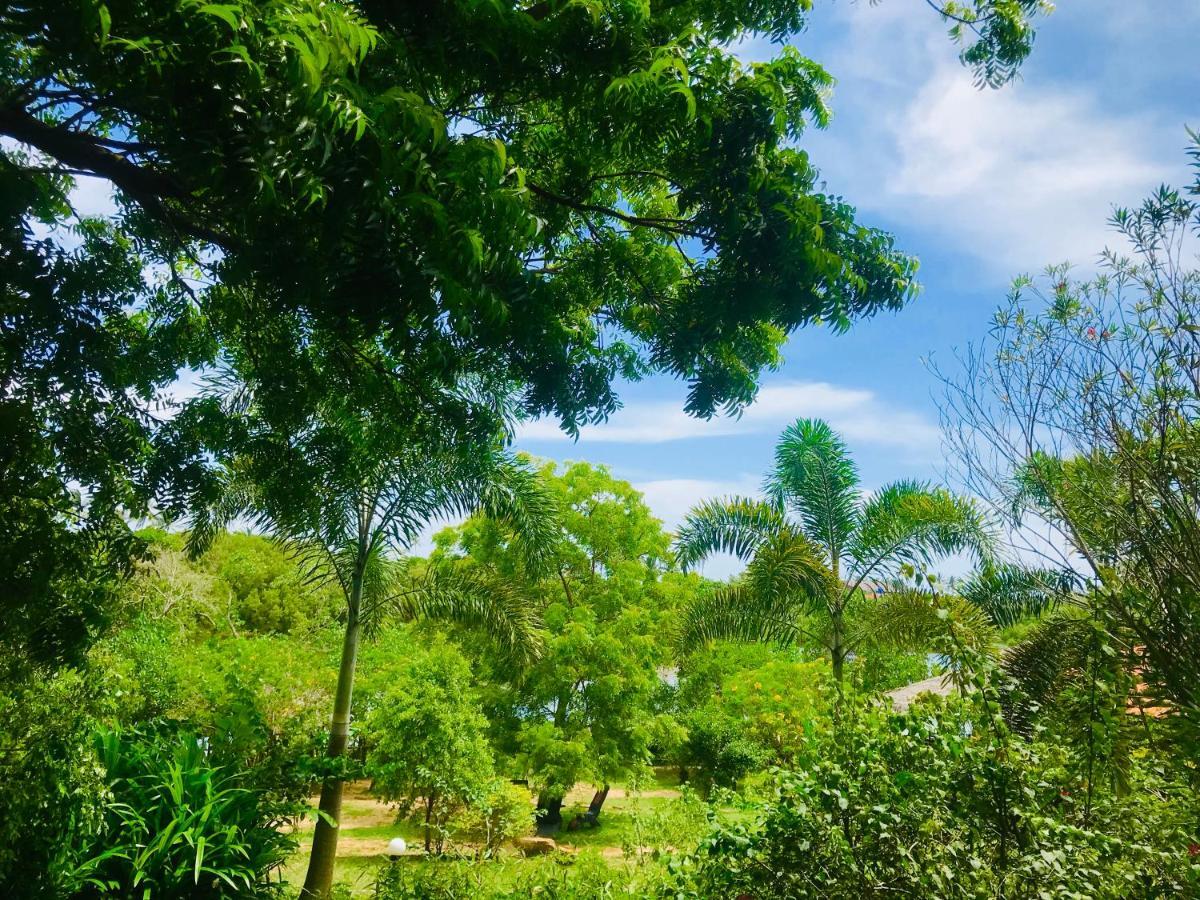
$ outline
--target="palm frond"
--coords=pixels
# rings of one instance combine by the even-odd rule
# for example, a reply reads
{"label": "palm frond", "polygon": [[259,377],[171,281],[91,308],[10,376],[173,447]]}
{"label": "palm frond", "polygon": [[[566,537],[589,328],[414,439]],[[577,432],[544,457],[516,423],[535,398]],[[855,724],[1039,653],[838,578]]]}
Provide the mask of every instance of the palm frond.
{"label": "palm frond", "polygon": [[1002,564],[988,567],[975,574],[960,587],[960,594],[985,612],[996,626],[1006,627],[1027,616],[1039,615],[1056,608],[1059,604],[1069,601],[1078,585],[1078,577],[1075,573],[1061,570],[1027,568],[1012,564]]}
{"label": "palm frond", "polygon": [[800,624],[800,608],[786,600],[770,600],[762,597],[745,585],[737,584],[724,586],[697,599],[684,611],[677,637],[678,654],[682,657],[712,641],[761,642],[789,645],[811,637]]}
{"label": "palm frond", "polygon": [[995,655],[997,637],[995,628],[979,608],[959,597],[948,595],[934,595],[914,590],[896,590],[886,594],[877,601],[866,606],[856,622],[850,641],[852,646],[867,644],[911,650],[924,650],[937,653],[949,659],[956,680],[962,680],[978,666],[982,657]]}
{"label": "palm frond", "polygon": [[709,500],[694,508],[687,516],[677,535],[675,546],[676,559],[685,570],[712,554],[720,552],[732,553],[742,560],[749,559],[767,538],[779,533],[787,524],[780,510],[764,502],[744,497],[731,497]]}
{"label": "palm frond", "polygon": [[253,508],[251,490],[245,482],[228,472],[218,472],[208,492],[208,496],[193,503],[193,511],[188,522],[189,526],[185,549],[189,558],[197,559],[211,547],[213,541],[228,527],[229,523],[248,510]]}
{"label": "palm frond", "polygon": [[859,475],[845,445],[824,421],[811,419],[799,419],[785,430],[776,446],[774,468],[767,476],[764,487],[768,496],[779,505],[789,507],[799,515],[806,535],[827,547],[832,561],[836,562],[854,530],[859,499]]}
{"label": "palm frond", "polygon": [[556,499],[536,470],[524,462],[506,454],[496,461],[479,499],[480,511],[507,527],[530,572],[539,572],[552,557],[562,538],[562,525]]}
{"label": "palm frond", "polygon": [[484,570],[446,563],[430,565],[422,576],[394,598],[393,605],[400,617],[408,621],[423,619],[455,623],[480,630],[493,640],[507,657],[518,663],[532,661],[540,656],[543,640],[536,604],[506,581],[492,577]]}
{"label": "palm frond", "polygon": [[1019,689],[1019,695],[1009,697],[1007,704],[1015,722],[1025,723],[1031,720],[1033,710],[1052,701],[1071,679],[1087,669],[1089,656],[1095,643],[1095,626],[1089,619],[1056,613],[1045,620],[1023,640],[1005,652],[1001,666]]}
{"label": "palm frond", "polygon": [[947,490],[916,481],[899,481],[886,486],[874,494],[862,507],[858,517],[858,527],[848,550],[857,582],[881,574],[894,576],[897,566],[906,563],[928,564],[938,557],[966,551],[981,559],[989,558],[994,550],[995,537],[984,515],[972,500],[954,494]]}
{"label": "palm frond", "polygon": [[789,527],[765,541],[760,547],[744,573],[742,583],[762,602],[788,605],[795,609],[820,609],[833,586],[833,575],[824,560],[822,551],[802,534]]}

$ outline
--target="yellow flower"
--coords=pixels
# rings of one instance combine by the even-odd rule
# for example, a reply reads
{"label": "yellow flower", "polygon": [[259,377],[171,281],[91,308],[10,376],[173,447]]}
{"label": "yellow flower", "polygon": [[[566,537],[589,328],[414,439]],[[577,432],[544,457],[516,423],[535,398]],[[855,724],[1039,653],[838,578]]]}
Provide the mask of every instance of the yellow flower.
{"label": "yellow flower", "polygon": [[757,690],[761,689],[761,687],[762,687],[760,682],[755,682],[754,687]]}
{"label": "yellow flower", "polygon": [[782,700],[782,696],[778,693],[773,696],[774,701],[780,701]]}

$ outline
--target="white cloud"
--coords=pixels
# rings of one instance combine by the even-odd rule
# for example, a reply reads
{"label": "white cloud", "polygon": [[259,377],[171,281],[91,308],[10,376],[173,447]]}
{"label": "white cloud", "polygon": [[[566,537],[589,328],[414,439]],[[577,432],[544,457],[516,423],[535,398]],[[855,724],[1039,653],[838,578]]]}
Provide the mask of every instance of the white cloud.
{"label": "white cloud", "polygon": [[[636,402],[615,413],[607,423],[581,428],[580,442],[655,444],[678,440],[772,433],[799,417],[822,418],[849,441],[897,447],[916,453],[927,452],[937,445],[940,436],[936,426],[917,413],[895,408],[881,401],[872,391],[838,386],[823,382],[788,381],[764,384],[755,402],[739,418],[718,417],[705,421],[688,416],[677,401]],[[570,439],[553,421],[546,419],[524,424],[518,431],[518,440],[565,441]]]}
{"label": "white cloud", "polygon": [[[835,192],[843,193],[872,219],[883,213],[894,224],[919,224],[941,243],[975,257],[990,275],[1009,275],[1066,260],[1089,267],[1114,236],[1106,224],[1113,205],[1134,204],[1160,183],[1184,178],[1183,126],[1152,97],[1137,106],[1111,103],[1108,79],[1122,76],[1090,64],[1087,78],[1048,71],[1056,62],[1037,56],[1050,51],[1037,46],[1018,80],[997,90],[978,90],[938,21],[922,4],[897,0],[878,6],[861,2],[842,6],[795,41],[802,51],[814,53],[839,81],[833,95],[834,119],[828,132],[809,134],[803,141]],[[1080,56],[1134,55],[1132,42],[1092,33],[1078,35]],[[1069,26],[1052,15],[1040,23],[1043,30]],[[1143,13],[1161,30],[1161,17],[1147,9]]]}
{"label": "white cloud", "polygon": [[670,532],[676,530],[691,509],[705,500],[733,495],[748,496],[758,496],[760,492],[760,479],[752,475],[744,474],[734,480],[720,480],[685,478],[667,478],[635,482],[633,486],[642,493],[648,506]]}
{"label": "white cloud", "polygon": [[70,201],[77,214],[81,217],[112,217],[118,212],[112,184],[105,179],[87,176],[75,177],[75,184],[70,194]]}
{"label": "white cloud", "polygon": [[1002,90],[980,91],[972,85],[969,73],[957,66],[935,70],[903,112],[889,123],[899,165],[881,186],[893,202],[904,201],[909,209],[956,241],[1006,267],[1026,268],[1064,260],[1088,264],[1111,238],[1105,224],[1114,201],[1136,202],[1155,185],[1171,177],[1175,168],[1156,157],[1156,149],[1148,137],[1158,131],[1149,119],[1105,113],[1094,93],[1075,89],[1033,88],[1022,82]]}

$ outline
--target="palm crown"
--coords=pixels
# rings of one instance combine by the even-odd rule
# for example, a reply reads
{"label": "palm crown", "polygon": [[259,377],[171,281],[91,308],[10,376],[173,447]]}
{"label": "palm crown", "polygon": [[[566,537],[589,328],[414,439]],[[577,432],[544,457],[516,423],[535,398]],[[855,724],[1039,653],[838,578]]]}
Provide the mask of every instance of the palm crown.
{"label": "palm crown", "polygon": [[863,627],[872,603],[862,589],[868,581],[896,579],[904,566],[925,566],[940,557],[964,551],[986,559],[994,542],[983,517],[971,501],[941,488],[914,481],[897,481],[866,497],[856,467],[841,439],[821,420],[799,419],[783,433],[775,449],[775,462],[764,483],[765,501],[737,497],[704,502],[689,514],[676,539],[677,558],[686,569],[714,552],[730,552],[749,563],[742,578],[694,604],[686,614],[681,637],[684,652],[710,639],[801,641],[829,651],[836,680],[840,685],[846,656],[878,629]]}

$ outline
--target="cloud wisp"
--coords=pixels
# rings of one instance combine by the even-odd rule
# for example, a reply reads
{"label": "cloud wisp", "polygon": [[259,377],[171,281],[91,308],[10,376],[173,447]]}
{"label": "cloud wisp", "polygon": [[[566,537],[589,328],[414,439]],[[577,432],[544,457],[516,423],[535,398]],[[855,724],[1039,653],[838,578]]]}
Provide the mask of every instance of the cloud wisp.
{"label": "cloud wisp", "polygon": [[[886,404],[872,391],[820,382],[787,381],[764,384],[755,402],[738,417],[715,417],[707,421],[686,415],[678,401],[664,400],[634,402],[614,414],[607,423],[581,428],[580,443],[658,444],[675,441],[775,433],[798,418],[823,418],[848,441],[903,449],[915,454],[927,453],[937,446],[940,436],[937,427],[921,415]],[[524,424],[517,432],[518,442],[571,440],[552,420],[544,419]]]}
{"label": "cloud wisp", "polygon": [[[1065,260],[1089,268],[1114,237],[1106,224],[1114,204],[1134,204],[1160,183],[1175,181],[1185,173],[1183,126],[1164,98],[1156,97],[1134,108],[1109,101],[1120,71],[1104,68],[1085,80],[1068,61],[1032,56],[1023,77],[997,90],[978,90],[935,19],[900,4],[849,4],[831,13],[820,55],[839,83],[833,95],[834,122],[829,131],[807,135],[806,143],[831,186],[867,212],[921,228],[943,245],[975,258],[991,274],[1009,275]],[[1094,56],[1142,50],[1140,42],[1111,34],[1089,34],[1078,52]],[[1040,26],[1047,31],[1070,24],[1050,15]],[[1150,6],[1130,16],[1159,20]],[[806,35],[795,39],[801,50],[812,49]]]}

